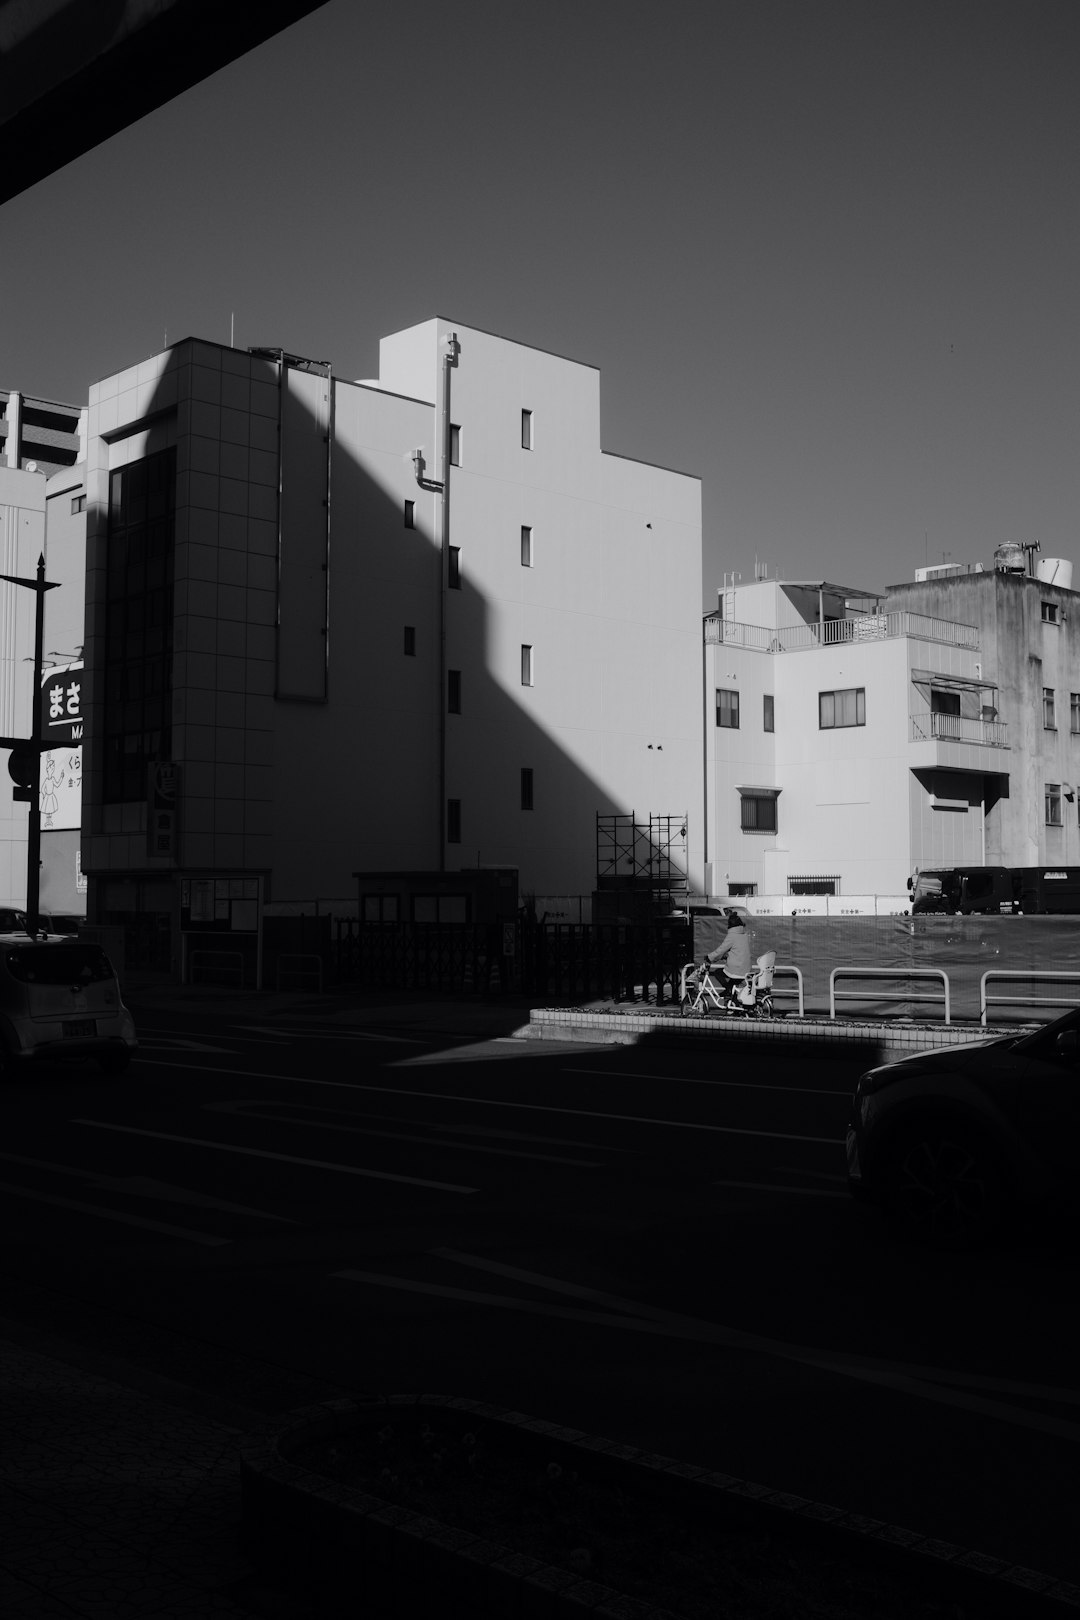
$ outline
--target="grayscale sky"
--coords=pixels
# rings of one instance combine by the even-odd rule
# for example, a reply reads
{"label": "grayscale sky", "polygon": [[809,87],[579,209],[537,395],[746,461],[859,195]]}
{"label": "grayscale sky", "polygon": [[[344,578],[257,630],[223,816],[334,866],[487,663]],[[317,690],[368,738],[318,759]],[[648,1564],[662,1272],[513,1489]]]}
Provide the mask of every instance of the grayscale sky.
{"label": "grayscale sky", "polygon": [[555,0],[520,9],[499,0],[377,5],[336,1],[0,209],[0,384],[79,403],[92,382],[190,334],[228,342],[233,311],[237,345],[271,344],[331,362],[343,378],[375,375],[378,336],[438,314],[600,366],[604,448],[695,473],[703,479],[706,604],[729,568],[752,580],[756,558],[785,573],[880,590],[928,560],[989,561],[997,543],[1028,538],[1080,564],[1080,328],[1080,7],[1075,0],[669,0]]}

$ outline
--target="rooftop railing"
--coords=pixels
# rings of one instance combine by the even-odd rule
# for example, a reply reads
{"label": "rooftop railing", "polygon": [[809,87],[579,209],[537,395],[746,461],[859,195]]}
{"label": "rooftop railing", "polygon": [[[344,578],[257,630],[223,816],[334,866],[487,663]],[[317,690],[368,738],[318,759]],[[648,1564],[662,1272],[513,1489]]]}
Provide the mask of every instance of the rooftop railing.
{"label": "rooftop railing", "polygon": [[713,616],[704,619],[705,643],[732,645],[767,653],[781,653],[815,649],[820,647],[910,636],[919,639],[974,650],[979,647],[977,627],[901,610],[826,621],[822,624],[803,624],[774,628],[752,625]]}

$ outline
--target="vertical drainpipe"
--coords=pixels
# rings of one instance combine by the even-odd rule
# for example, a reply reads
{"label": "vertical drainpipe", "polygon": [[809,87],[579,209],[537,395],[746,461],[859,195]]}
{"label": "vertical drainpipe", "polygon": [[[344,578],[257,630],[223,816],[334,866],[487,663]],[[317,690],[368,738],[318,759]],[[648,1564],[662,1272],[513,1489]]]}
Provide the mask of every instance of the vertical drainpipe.
{"label": "vertical drainpipe", "polygon": [[439,620],[439,681],[438,704],[439,725],[438,800],[439,831],[438,844],[440,873],[446,871],[447,765],[447,726],[446,703],[447,671],[447,603],[450,537],[451,433],[451,374],[458,351],[456,333],[450,331],[444,338],[442,397],[442,435],[441,547],[440,564]]}
{"label": "vertical drainpipe", "polygon": [[703,781],[703,879],[702,890],[707,896],[711,893],[707,878],[710,843],[709,806],[708,717],[709,713],[708,694],[708,645],[705,638],[705,624],[702,620],[702,679],[703,685],[702,708],[703,729],[702,733]]}

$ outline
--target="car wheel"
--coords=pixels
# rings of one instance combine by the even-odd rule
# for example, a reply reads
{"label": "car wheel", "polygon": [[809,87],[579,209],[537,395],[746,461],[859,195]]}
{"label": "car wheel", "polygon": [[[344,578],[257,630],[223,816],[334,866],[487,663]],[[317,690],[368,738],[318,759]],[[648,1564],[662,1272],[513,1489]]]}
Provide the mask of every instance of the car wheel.
{"label": "car wheel", "polygon": [[1006,1210],[1007,1186],[1000,1158],[992,1143],[970,1126],[945,1120],[928,1120],[922,1124],[907,1127],[893,1144],[883,1178],[883,1201],[890,1216],[909,1237],[933,1247],[959,1249],[974,1247],[989,1240],[1000,1228]]}
{"label": "car wheel", "polygon": [[127,1070],[131,1061],[131,1052],[124,1049],[99,1054],[95,1060],[101,1072],[106,1076],[113,1076],[121,1074]]}

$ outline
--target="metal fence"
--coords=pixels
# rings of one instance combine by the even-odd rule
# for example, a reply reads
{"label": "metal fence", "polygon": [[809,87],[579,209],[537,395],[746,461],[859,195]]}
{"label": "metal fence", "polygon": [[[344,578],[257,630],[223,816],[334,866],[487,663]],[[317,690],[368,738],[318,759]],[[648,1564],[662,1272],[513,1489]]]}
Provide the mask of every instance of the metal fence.
{"label": "metal fence", "polygon": [[350,918],[336,920],[336,976],[340,982],[375,987],[486,994],[512,992],[560,1002],[608,997],[617,1001],[653,1000],[659,1004],[677,1002],[680,965],[692,951],[692,930],[685,925],[505,923],[484,925],[397,923],[363,923]]}
{"label": "metal fence", "polygon": [[733,645],[767,653],[792,652],[865,641],[910,636],[918,639],[978,650],[978,627],[902,610],[895,610],[886,613],[826,621],[822,624],[812,623],[773,627],[758,626],[714,616],[704,619],[704,638],[706,643]]}

